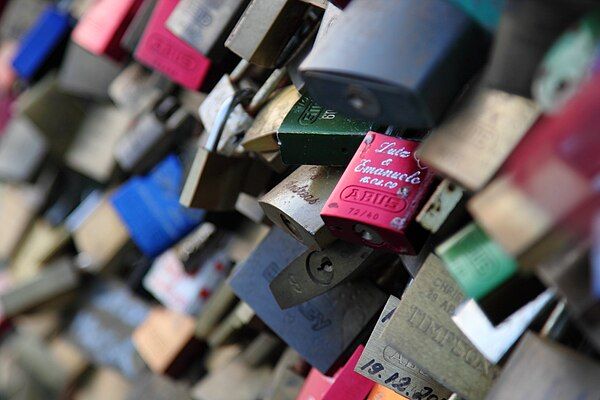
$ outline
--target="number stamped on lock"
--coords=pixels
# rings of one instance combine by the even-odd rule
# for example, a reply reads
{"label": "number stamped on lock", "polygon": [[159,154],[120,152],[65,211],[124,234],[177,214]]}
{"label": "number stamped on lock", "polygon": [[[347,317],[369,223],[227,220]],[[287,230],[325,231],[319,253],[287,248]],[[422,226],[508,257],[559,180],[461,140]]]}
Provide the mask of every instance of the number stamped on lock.
{"label": "number stamped on lock", "polygon": [[396,310],[400,302],[398,298],[390,296],[376,324],[367,344],[355,369],[356,372],[391,390],[410,399],[431,400],[446,400],[451,395],[450,391],[435,381],[417,366],[396,350],[385,343],[381,337],[382,332]]}

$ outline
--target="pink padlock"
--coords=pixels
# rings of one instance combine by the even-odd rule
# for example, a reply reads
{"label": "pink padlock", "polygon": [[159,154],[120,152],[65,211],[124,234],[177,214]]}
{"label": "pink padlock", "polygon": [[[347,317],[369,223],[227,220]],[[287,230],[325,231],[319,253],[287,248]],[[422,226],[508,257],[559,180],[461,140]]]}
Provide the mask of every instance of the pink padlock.
{"label": "pink padlock", "polygon": [[159,0],[145,29],[135,53],[135,58],[143,64],[164,74],[176,83],[193,90],[198,89],[204,81],[210,67],[211,61],[205,56],[170,32],[164,24],[180,0]]}
{"label": "pink padlock", "polygon": [[369,131],[321,211],[321,217],[334,235],[347,241],[376,248],[386,249],[398,253],[415,254],[422,239],[422,234],[414,222],[415,217],[430,192],[434,178],[434,173],[421,163],[414,153],[420,142]]}
{"label": "pink padlock", "polygon": [[72,40],[80,46],[90,52],[99,56],[106,55],[118,60],[122,59],[127,54],[120,44],[121,40],[127,28],[141,4],[143,0],[99,0],[88,9],[76,26],[72,33]]}
{"label": "pink padlock", "polygon": [[338,371],[334,382],[322,398],[322,400],[364,400],[368,395],[375,384],[373,381],[355,372],[354,370],[359,359],[364,349],[364,345],[359,345],[345,365]]}

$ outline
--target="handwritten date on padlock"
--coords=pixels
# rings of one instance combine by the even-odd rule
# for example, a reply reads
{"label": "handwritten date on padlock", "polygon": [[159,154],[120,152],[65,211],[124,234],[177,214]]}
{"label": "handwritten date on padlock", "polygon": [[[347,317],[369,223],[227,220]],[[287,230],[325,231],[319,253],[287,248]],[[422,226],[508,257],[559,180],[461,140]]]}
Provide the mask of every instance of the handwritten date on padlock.
{"label": "handwritten date on padlock", "polygon": [[383,248],[400,253],[414,253],[416,249],[407,232],[431,187],[434,175],[414,154],[419,142],[390,136],[370,131],[361,144],[321,212],[321,216],[330,230],[337,236],[345,240],[373,247]]}

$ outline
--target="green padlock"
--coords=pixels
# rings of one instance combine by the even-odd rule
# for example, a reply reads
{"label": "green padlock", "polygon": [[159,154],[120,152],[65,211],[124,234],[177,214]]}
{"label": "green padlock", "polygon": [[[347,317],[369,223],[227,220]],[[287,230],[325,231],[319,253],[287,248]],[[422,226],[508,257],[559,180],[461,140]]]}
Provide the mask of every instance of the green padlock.
{"label": "green padlock", "polygon": [[481,299],[510,278],[517,272],[517,263],[498,244],[488,237],[482,229],[474,223],[465,227],[436,248],[436,252],[442,260],[450,274],[458,283],[466,295],[476,300]]}
{"label": "green padlock", "polygon": [[367,122],[353,120],[318,105],[309,96],[302,96],[292,108],[282,123],[277,134],[283,164],[292,165],[315,165],[344,166],[349,162],[365,135],[370,130],[371,124]]}

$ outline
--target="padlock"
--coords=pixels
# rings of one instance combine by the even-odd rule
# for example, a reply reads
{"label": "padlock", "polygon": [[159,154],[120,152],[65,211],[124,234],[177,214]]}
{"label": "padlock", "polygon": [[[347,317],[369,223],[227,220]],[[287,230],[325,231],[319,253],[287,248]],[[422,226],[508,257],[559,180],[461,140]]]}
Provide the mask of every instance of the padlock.
{"label": "padlock", "polygon": [[126,67],[118,72],[120,73],[113,79],[108,88],[108,94],[111,100],[120,108],[128,109],[136,114],[151,110],[165,94],[171,91],[173,84],[157,72],[151,72],[139,64],[132,62]]}
{"label": "padlock", "polygon": [[113,149],[119,142],[133,123],[135,117],[132,113],[119,109],[112,105],[105,105],[95,104],[88,109],[85,117],[81,124],[73,141],[65,155],[65,164],[74,170],[99,182],[107,182],[114,175],[117,163],[113,155]]}
{"label": "padlock", "polygon": [[153,12],[158,0],[143,0],[141,5],[125,32],[120,43],[121,47],[131,54],[133,54],[140,41],[141,38]]}
{"label": "padlock", "polygon": [[517,273],[518,266],[516,260],[509,255],[496,243],[487,236],[477,225],[473,223],[465,227],[436,248],[436,253],[440,256],[449,272],[467,296],[476,300],[483,311],[493,324],[497,325],[521,307],[535,298],[546,289],[535,277],[524,275]]}
{"label": "padlock", "polygon": [[60,295],[73,290],[79,285],[79,275],[75,269],[72,261],[68,258],[62,257],[45,266],[45,268],[33,277],[22,281],[0,295],[0,304],[4,316],[11,317],[29,310],[36,306],[40,305],[47,302]]}
{"label": "padlock", "polygon": [[[320,105],[337,111],[349,117],[407,128],[430,128],[436,123],[454,98],[483,64],[485,60],[488,39],[483,30],[462,11],[442,0],[391,2],[383,0],[358,0],[352,2],[322,42],[316,45],[300,67],[309,93]],[[377,45],[373,46],[373,36],[378,38]],[[444,25],[443,31],[437,28]]]}
{"label": "padlock", "polygon": [[251,160],[243,156],[237,158],[221,156],[216,150],[227,121],[236,106],[243,102],[248,101],[253,94],[252,90],[241,90],[224,102],[211,129],[205,148],[199,148],[180,196],[180,203],[187,207],[202,208],[208,210],[225,210],[233,208],[244,181]]}
{"label": "padlock", "polygon": [[292,83],[294,84],[298,91],[304,92],[305,83],[303,78],[298,69],[303,60],[306,58],[314,46],[316,46],[335,23],[341,15],[342,11],[330,2],[327,2],[319,28],[312,36],[314,36],[314,41],[311,37],[307,38],[307,43],[287,62],[287,66]]}
{"label": "padlock", "polygon": [[[284,232],[274,227],[270,232],[244,263],[236,268],[230,281],[231,286],[236,294],[256,311],[258,316],[283,340],[302,355],[311,365],[324,372],[330,369],[383,304],[385,295],[367,281],[345,282],[325,294],[295,307],[282,311],[270,292],[269,285],[282,269],[307,249]],[[317,342],[325,345],[314,346]]]}
{"label": "padlock", "polygon": [[0,243],[0,261],[8,261],[14,254],[17,249],[19,244],[47,199],[51,186],[55,180],[55,172],[49,171],[41,173],[33,184],[4,184],[0,185],[0,217],[5,223],[0,225],[0,233],[4,239]]}
{"label": "padlock", "polygon": [[343,166],[347,165],[366,134],[372,128],[370,123],[350,119],[333,110],[329,110],[316,104],[309,96],[303,95],[286,116],[278,130],[277,134],[282,160],[286,164],[297,164]]}
{"label": "padlock", "polygon": [[596,11],[588,14],[573,27],[561,35],[546,53],[538,67],[534,76],[531,90],[533,97],[543,110],[549,113],[557,112],[577,91],[582,83],[588,80],[592,72],[594,61],[597,57],[597,49],[600,42],[600,14]]}
{"label": "padlock", "polygon": [[102,0],[96,2],[87,9],[73,31],[71,36],[73,41],[86,50],[98,56],[105,55],[117,60],[122,60],[127,53],[121,46],[121,40],[127,28],[141,5],[142,0]]}
{"label": "padlock", "polygon": [[147,171],[168,153],[174,144],[181,141],[196,125],[195,119],[182,108],[175,96],[167,96],[158,103],[154,109],[140,116],[128,132],[121,136],[112,150],[115,159],[121,169],[129,173],[139,173]]}
{"label": "padlock", "polygon": [[436,233],[449,218],[451,213],[456,209],[463,198],[464,190],[459,186],[447,180],[443,180],[436,188],[415,219],[421,226],[432,233]]}
{"label": "padlock", "polygon": [[488,237],[480,227],[473,223],[465,227],[436,248],[436,253],[443,261],[450,274],[468,297],[479,300],[516,274],[518,266],[515,260],[511,257],[496,243]]}
{"label": "padlock", "polygon": [[47,141],[36,126],[26,118],[18,115],[16,115],[11,118],[0,137],[0,180],[18,182],[31,181],[34,177],[43,163],[49,148]]}
{"label": "padlock", "polygon": [[354,371],[360,374],[391,391],[405,396],[409,398],[426,398],[431,395],[440,399],[449,397],[451,392],[438,383],[402,354],[389,345],[381,338],[381,334],[399,305],[400,300],[394,296],[390,296],[374,328]]}
{"label": "padlock", "polygon": [[205,79],[211,65],[211,61],[192,47],[182,41],[168,30],[164,24],[180,0],[159,0],[152,14],[136,48],[134,56],[137,61],[164,74],[176,83],[193,90],[198,89]]}
{"label": "padlock", "polygon": [[522,307],[499,325],[494,327],[475,301],[471,299],[460,305],[452,318],[454,322],[476,348],[491,362],[497,364],[534,321],[547,308],[555,297],[549,289]]}
{"label": "padlock", "polygon": [[300,392],[296,400],[306,400],[321,399],[328,389],[330,388],[334,381],[334,377],[330,377],[322,374],[318,370],[313,367],[310,371]]}
{"label": "padlock", "polygon": [[107,58],[95,55],[90,53],[70,40],[67,46],[66,54],[60,67],[58,74],[58,78],[61,89],[68,93],[81,97],[92,98],[95,100],[108,100],[108,93],[107,88],[112,81],[118,76],[123,66]]}
{"label": "padlock", "polygon": [[[19,332],[7,341],[6,345],[10,347],[11,353],[20,367],[27,373],[28,377],[40,383],[48,395],[54,397],[65,396],[69,389],[75,386],[76,382],[90,365],[83,352],[60,336],[48,341],[31,334]],[[52,368],[47,367],[52,364]]]}
{"label": "padlock", "polygon": [[50,262],[64,253],[65,246],[69,240],[69,232],[63,227],[54,227],[41,218],[37,218],[33,223],[31,227],[21,241],[17,250],[10,261],[8,266],[11,271],[11,277],[18,281],[23,281],[34,278]]}
{"label": "padlock", "polygon": [[195,335],[199,340],[206,341],[219,322],[231,311],[236,304],[237,299],[230,287],[228,283],[224,282],[220,286],[211,296],[203,309],[197,318],[196,325]]}
{"label": "padlock", "polygon": [[[245,107],[241,104],[236,106],[228,119],[216,151],[223,155],[240,155],[244,151],[239,145],[246,131],[251,127],[254,117],[261,106],[265,104],[269,96],[286,77],[286,68],[274,70]],[[246,88],[246,81],[242,79],[251,65],[243,59],[231,73],[223,75],[199,107],[199,116],[206,131],[210,131],[214,126],[219,110],[226,99],[234,95],[238,90]]]}
{"label": "padlock", "polygon": [[204,214],[203,210],[191,210],[179,205],[178,198],[184,178],[182,162],[172,153],[153,168],[145,177],[133,177],[115,191],[111,196],[110,201],[126,227],[132,239],[137,246],[146,256],[151,257],[157,256],[191,231],[203,220]]}
{"label": "padlock", "polygon": [[[494,88],[525,97],[531,97],[531,84],[536,69],[547,50],[555,39],[570,25],[576,22],[589,6],[581,2],[526,0],[507,0],[501,17],[488,68],[486,72],[485,83]],[[516,64],[513,60],[520,60]]]}
{"label": "padlock", "polygon": [[57,182],[52,191],[48,207],[44,210],[43,218],[53,226],[66,225],[66,220],[73,210],[77,207],[93,192],[100,189],[100,185],[94,181],[82,175],[70,170],[64,170],[58,177]]}
{"label": "padlock", "polygon": [[82,202],[67,219],[67,224],[72,234],[75,247],[79,253],[78,259],[79,267],[91,273],[95,273],[107,269],[116,263],[130,244],[131,240],[127,229],[107,197],[100,197],[95,200],[93,194]]}
{"label": "padlock", "polygon": [[193,318],[189,316],[172,311],[162,307],[154,307],[147,316],[146,320],[136,328],[132,334],[132,339],[136,349],[151,370],[157,374],[164,374],[175,377],[180,376],[189,366],[193,359],[199,355],[201,349],[200,344],[193,335],[195,326]]}
{"label": "padlock", "polygon": [[600,364],[596,361],[581,354],[570,348],[548,339],[539,337],[532,333],[527,333],[509,359],[500,376],[486,398],[490,400],[497,400],[511,398],[518,400],[530,400],[593,399],[600,390],[600,381],[596,378],[600,373]]}
{"label": "padlock", "polygon": [[366,247],[357,246],[343,241],[338,241],[319,251],[308,250],[295,259],[272,280],[269,286],[277,302],[282,309],[286,309],[301,304],[326,292],[368,268],[373,269],[390,264],[392,256]]}
{"label": "padlock", "polygon": [[275,95],[272,100],[268,103],[260,110],[251,126],[247,129],[241,144],[247,151],[261,152],[276,151],[280,149],[276,135],[281,123],[300,96],[294,86],[288,86]]}
{"label": "padlock", "polygon": [[41,73],[42,69],[55,61],[61,57],[62,52],[61,48],[66,40],[74,24],[74,20],[64,5],[69,2],[65,2],[56,6],[50,6],[45,9],[27,33],[21,40],[19,48],[13,59],[12,65],[15,71],[20,78],[27,80],[33,80]]}
{"label": "padlock", "polygon": [[335,239],[318,214],[325,204],[326,199],[330,194],[339,180],[342,173],[342,169],[318,166],[301,166],[260,199],[259,202],[267,217],[276,225],[310,248],[321,249],[332,243]]}
{"label": "padlock", "polygon": [[[600,203],[600,197],[593,188],[593,178],[600,170],[598,159],[595,155],[598,151],[596,105],[598,101],[596,94],[600,84],[600,79],[594,76],[565,106],[559,113],[536,124],[515,150],[505,165],[502,174],[483,191],[469,201],[468,208],[482,228],[512,256],[519,257],[551,230],[555,226],[566,227],[573,235],[588,237],[594,212]],[[547,190],[560,186],[561,196],[557,196]]]}
{"label": "padlock", "polygon": [[215,327],[210,335],[207,339],[207,343],[210,348],[216,348],[224,344],[232,342],[232,338],[240,337],[240,331],[242,334],[249,324],[256,320],[256,314],[252,308],[243,302],[239,302],[233,310]]}
{"label": "padlock", "polygon": [[321,400],[338,400],[342,399],[353,400],[363,400],[368,394],[374,386],[374,382],[355,372],[355,368],[357,367],[357,363],[364,349],[364,345],[359,345],[345,364],[336,374],[335,380],[331,386],[323,396]]}
{"label": "padlock", "polygon": [[75,136],[80,125],[85,118],[87,103],[80,98],[68,94],[60,89],[58,80],[55,74],[49,74],[20,96],[17,103],[17,108],[23,116],[29,119],[44,135],[48,142],[50,154],[60,159],[67,150]]}
{"label": "padlock", "polygon": [[419,158],[432,168],[471,191],[479,191],[489,182],[541,113],[535,102],[519,96],[483,87],[478,85],[462,97],[454,110],[449,112],[449,116],[426,138],[418,151]]}
{"label": "padlock", "polygon": [[219,59],[225,48],[223,44],[250,0],[226,0],[222,1],[192,0],[182,0],[175,8],[166,23],[167,28],[174,34],[192,46],[201,53],[213,59]]}
{"label": "padlock", "polygon": [[198,265],[193,273],[189,273],[185,269],[182,261],[178,256],[176,249],[170,249],[159,256],[153,263],[150,269],[143,279],[143,287],[166,307],[172,310],[190,315],[195,315],[199,313],[218,286],[226,279],[230,271],[232,263],[227,254],[222,251],[207,255],[205,261]]}
{"label": "padlock", "polygon": [[310,7],[307,3],[291,0],[252,0],[248,6],[225,42],[225,46],[233,52],[249,62],[268,68],[278,68],[284,65],[292,55],[296,48],[301,46],[317,27],[320,13]]}
{"label": "padlock", "polygon": [[[433,379],[466,399],[483,399],[500,371],[499,367],[492,364],[473,346],[452,321],[452,316],[457,306],[465,299],[460,288],[445,269],[440,259],[432,254],[428,258],[412,284],[407,288],[396,310],[384,329],[381,338],[397,351],[420,367]],[[399,388],[400,391],[412,381],[405,380]]]}
{"label": "padlock", "polygon": [[460,8],[466,12],[481,25],[489,31],[494,33],[497,29],[501,14],[504,6],[505,0],[486,0],[482,1],[478,0],[450,0],[451,3]]}
{"label": "padlock", "polygon": [[145,321],[150,311],[150,306],[139,297],[134,295],[126,287],[114,280],[101,280],[93,283],[86,291],[79,308],[71,320],[66,330],[69,338],[78,346],[85,351],[92,363],[114,368],[129,379],[134,379],[147,371],[147,368],[137,352],[131,337],[134,330]]}
{"label": "padlock", "polygon": [[[366,136],[321,211],[321,216],[326,225],[334,235],[348,241],[400,253],[415,254],[422,243],[423,233],[414,222],[414,218],[425,201],[432,185],[434,174],[413,154],[419,145],[417,141],[403,139],[371,131]],[[388,133],[393,134],[393,129],[388,129]]]}

